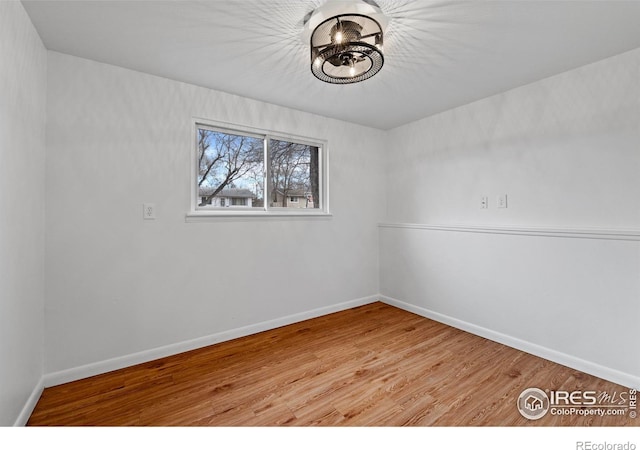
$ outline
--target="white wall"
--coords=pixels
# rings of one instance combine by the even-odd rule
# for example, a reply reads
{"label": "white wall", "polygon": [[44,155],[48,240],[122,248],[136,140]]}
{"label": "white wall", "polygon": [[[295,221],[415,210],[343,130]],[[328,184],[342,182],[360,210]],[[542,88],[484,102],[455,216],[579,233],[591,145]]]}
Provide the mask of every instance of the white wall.
{"label": "white wall", "polygon": [[[380,233],[381,293],[419,312],[445,320],[616,381],[640,386],[640,360],[637,356],[637,324],[640,318],[640,244],[637,240],[640,230],[640,49],[604,60],[395,129],[388,135],[388,145],[394,149],[387,161],[388,212]],[[600,239],[620,230],[629,230],[630,240],[609,240],[562,237],[565,229],[594,229]],[[508,194],[508,209],[496,209],[496,195]],[[467,231],[434,229],[434,225],[465,226]],[[489,209],[480,209],[480,197],[489,196]],[[556,237],[542,237],[550,229],[558,231]],[[520,235],[521,227],[531,231]]]}
{"label": "white wall", "polygon": [[[637,228],[640,224],[640,203],[636,200],[640,181],[640,153],[637,148],[640,137],[640,49],[638,49],[403,126],[390,132],[389,168],[387,175],[389,197],[388,218],[393,221],[423,223],[589,227]],[[498,194],[508,194],[507,210],[496,209],[495,198]],[[481,195],[489,195],[490,209],[480,210]]]}
{"label": "white wall", "polygon": [[[53,52],[48,55],[47,147],[46,372],[52,373],[256,324],[375,295],[378,291],[377,225],[383,212],[380,147],[383,132]],[[190,160],[193,116],[329,140],[331,219],[223,219],[210,223],[184,223],[190,200]],[[156,202],[156,221],[142,221],[142,202]]]}
{"label": "white wall", "polygon": [[16,422],[41,378],[43,370],[44,252],[45,132],[46,76],[46,50],[19,1],[0,1],[0,426],[10,425]]}

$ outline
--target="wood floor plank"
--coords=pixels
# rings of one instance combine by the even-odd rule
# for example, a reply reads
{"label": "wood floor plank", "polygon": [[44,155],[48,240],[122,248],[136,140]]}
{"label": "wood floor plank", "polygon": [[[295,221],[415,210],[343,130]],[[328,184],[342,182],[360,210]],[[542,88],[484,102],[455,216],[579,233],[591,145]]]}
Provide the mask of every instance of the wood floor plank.
{"label": "wood floor plank", "polygon": [[306,321],[59,386],[45,389],[27,425],[34,426],[57,425],[143,426],[633,426],[640,426],[640,421],[628,416],[561,416],[548,414],[535,422],[522,417],[516,407],[516,399],[525,388],[534,387],[549,390],[593,390],[601,392],[629,392],[626,388],[381,303],[368,305]]}

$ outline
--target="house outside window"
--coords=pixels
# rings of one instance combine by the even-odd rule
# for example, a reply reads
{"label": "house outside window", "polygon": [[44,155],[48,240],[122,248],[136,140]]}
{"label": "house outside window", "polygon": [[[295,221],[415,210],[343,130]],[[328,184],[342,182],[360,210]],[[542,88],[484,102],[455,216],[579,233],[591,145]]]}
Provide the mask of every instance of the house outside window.
{"label": "house outside window", "polygon": [[224,189],[212,196],[214,189],[209,187],[204,188],[200,187],[199,190],[198,195],[200,203],[207,206],[218,207],[230,207],[235,206],[252,207],[254,193],[247,189],[240,189],[232,188]]}

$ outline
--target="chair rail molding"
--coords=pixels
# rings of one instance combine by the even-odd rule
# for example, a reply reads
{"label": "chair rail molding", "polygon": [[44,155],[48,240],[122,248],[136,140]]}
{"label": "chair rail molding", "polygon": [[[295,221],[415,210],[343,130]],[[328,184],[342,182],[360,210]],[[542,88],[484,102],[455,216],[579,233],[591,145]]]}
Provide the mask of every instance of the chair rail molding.
{"label": "chair rail molding", "polygon": [[379,228],[396,228],[469,233],[501,234],[569,238],[610,240],[631,241],[640,241],[640,229],[591,228],[580,228],[576,227],[568,228],[499,226],[487,225],[455,225],[433,224],[399,223],[379,223]]}

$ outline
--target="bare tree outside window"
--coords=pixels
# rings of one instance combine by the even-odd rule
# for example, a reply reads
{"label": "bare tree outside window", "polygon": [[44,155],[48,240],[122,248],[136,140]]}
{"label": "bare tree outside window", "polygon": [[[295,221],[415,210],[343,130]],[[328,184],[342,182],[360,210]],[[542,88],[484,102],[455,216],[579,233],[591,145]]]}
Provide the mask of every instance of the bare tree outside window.
{"label": "bare tree outside window", "polygon": [[198,148],[199,170],[198,182],[200,206],[211,205],[214,198],[219,197],[224,198],[225,190],[235,189],[236,195],[240,190],[251,191],[254,196],[254,205],[262,201],[263,191],[262,181],[263,163],[263,140],[255,137],[231,134],[200,128],[198,132]]}
{"label": "bare tree outside window", "polygon": [[270,168],[269,172],[270,182],[269,202],[271,207],[286,208],[320,208],[319,199],[318,147],[281,140],[271,139],[269,143]]}

